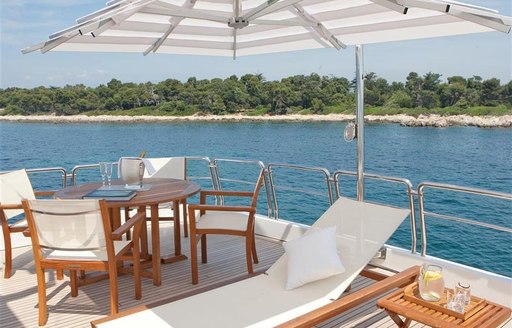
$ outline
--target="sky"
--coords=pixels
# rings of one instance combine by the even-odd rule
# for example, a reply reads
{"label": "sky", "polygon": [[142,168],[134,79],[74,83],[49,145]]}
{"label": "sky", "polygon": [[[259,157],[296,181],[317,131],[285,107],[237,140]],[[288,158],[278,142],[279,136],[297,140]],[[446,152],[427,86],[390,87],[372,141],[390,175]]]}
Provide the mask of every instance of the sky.
{"label": "sky", "polygon": [[[140,54],[59,52],[21,54],[21,49],[48,40],[48,35],[75,24],[75,19],[105,6],[106,0],[0,0],[0,88],[16,87],[31,88],[42,86],[58,86],[81,84],[94,87],[116,78],[124,82],[159,82],[169,78],[185,81],[193,76],[199,79],[225,78],[234,74],[240,76],[248,73],[261,74],[268,80],[278,80],[291,75],[316,73],[323,75],[353,78],[355,74],[355,48],[351,46],[344,50],[322,49],[253,56],[240,57],[235,60],[225,57],[155,54],[144,56]],[[458,75],[465,77],[480,76],[485,79],[496,77],[504,84],[512,80],[512,34],[494,32],[470,35],[368,45],[364,46],[364,72],[373,72],[391,82],[396,81],[404,82],[409,72],[416,72],[422,75],[429,72],[442,74],[442,78]],[[465,2],[498,10],[501,14],[512,16],[512,0],[461,0]]]}

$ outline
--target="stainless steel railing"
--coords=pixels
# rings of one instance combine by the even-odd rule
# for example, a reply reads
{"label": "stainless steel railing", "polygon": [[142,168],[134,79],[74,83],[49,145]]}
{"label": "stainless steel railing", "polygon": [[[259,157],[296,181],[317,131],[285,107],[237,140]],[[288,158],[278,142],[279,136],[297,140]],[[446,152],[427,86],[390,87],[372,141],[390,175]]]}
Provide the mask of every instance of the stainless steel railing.
{"label": "stainless steel railing", "polygon": [[[219,168],[224,165],[232,164],[233,165],[243,165],[247,168],[247,165],[253,166],[257,166],[259,169],[264,171],[264,177],[263,181],[265,192],[267,204],[267,216],[272,218],[272,209],[271,204],[273,203],[270,194],[269,189],[269,183],[267,177],[267,169],[262,161],[254,160],[228,159],[214,159],[211,165],[214,174],[214,178],[215,182],[214,187],[215,190],[223,190],[222,181],[226,182],[230,182],[239,184],[254,185],[254,181],[249,181],[238,179],[229,178],[225,178],[221,177],[220,170]],[[221,196],[216,198],[216,204],[224,204],[224,198]]]}
{"label": "stainless steel railing", "polygon": [[[97,164],[89,164],[77,165],[72,168],[70,176],[71,180],[71,186],[75,186],[79,172],[86,170],[90,170],[94,169],[99,170],[99,163],[95,163]],[[113,173],[114,171],[114,167],[118,167],[118,162],[113,162]]]}
{"label": "stainless steel railing", "polygon": [[42,168],[26,169],[27,173],[32,174],[37,174],[55,172],[60,172],[62,173],[61,178],[62,182],[61,183],[64,189],[67,185],[67,174],[66,170],[62,167],[51,167],[49,168]]}
{"label": "stainless steel railing", "polygon": [[[343,176],[358,177],[356,172],[339,170],[331,174],[326,168],[287,164],[279,164],[273,163],[266,166],[259,160],[217,159],[211,160],[207,157],[186,157],[187,161],[204,161],[207,165],[209,176],[191,176],[190,179],[210,179],[213,189],[222,190],[224,182],[230,182],[246,184],[253,184],[255,183],[235,178],[222,177],[219,168],[227,163],[247,165],[255,165],[259,168],[265,170],[265,176],[264,183],[266,194],[268,218],[280,219],[280,211],[278,199],[276,195],[276,189],[280,189],[322,196],[327,195],[330,205],[341,196],[340,187]],[[410,210],[411,242],[411,253],[417,253],[416,220],[416,210],[415,201],[417,196],[421,238],[421,255],[426,257],[428,240],[425,216],[491,229],[508,233],[512,233],[512,229],[507,227],[441,213],[425,211],[426,195],[430,189],[442,190],[451,192],[476,195],[512,201],[512,194],[446,184],[423,182],[419,184],[416,191],[408,179],[365,173],[364,179],[383,181],[404,185]],[[319,174],[325,182],[325,192],[277,185],[275,181],[276,171],[280,168],[308,173]],[[78,177],[81,172],[98,168],[98,164],[75,165],[69,174],[63,167],[26,169],[29,174],[41,174],[55,172],[60,172],[61,183],[63,188],[67,187],[69,180],[71,185],[75,185]],[[3,170],[0,174],[8,172]]]}
{"label": "stainless steel railing", "polygon": [[512,233],[512,229],[505,227],[487,223],[465,218],[461,218],[453,216],[430,212],[425,211],[425,189],[435,189],[470,194],[506,200],[512,200],[512,194],[497,192],[481,189],[457,186],[453,185],[428,182],[423,182],[418,185],[417,192],[419,205],[421,240],[422,244],[421,255],[426,257],[427,251],[427,233],[425,215],[451,221],[468,224],[505,232]]}
{"label": "stainless steel railing", "polygon": [[[209,179],[214,187],[215,183],[214,173],[211,164],[211,160],[207,157],[203,157],[191,156],[189,157],[185,157],[187,163],[191,161],[204,161],[207,168],[209,172],[209,176],[187,176],[188,179],[196,180],[200,180]],[[72,186],[76,185],[77,180],[79,173],[88,170],[93,170],[91,169],[99,170],[99,164],[85,164],[83,165],[78,165],[73,167],[69,176],[71,180],[71,184]],[[118,162],[112,162],[114,168],[118,166]]]}
{"label": "stainless steel railing", "polygon": [[[276,192],[276,188],[285,189],[288,187],[281,186],[277,186],[274,182],[274,169],[279,168],[284,168],[289,170],[293,170],[309,172],[313,172],[320,173],[324,178],[326,182],[326,188],[329,200],[329,204],[332,205],[334,201],[332,193],[330,173],[327,169],[319,167],[311,167],[299,165],[286,164],[274,163],[270,163],[267,167],[267,171],[268,173],[273,202],[273,210],[275,219],[279,219],[279,207]],[[306,190],[291,189],[287,188],[290,190],[298,191],[303,193],[310,194],[314,194],[314,192]],[[316,195],[324,195],[322,194],[316,193]]]}
{"label": "stainless steel railing", "polygon": [[[62,167],[50,167],[48,168],[38,168],[26,169],[26,173],[27,172],[29,176],[33,174],[42,174],[56,172],[60,172],[61,174],[61,178],[60,176],[62,188],[64,188],[67,186],[67,182],[68,176],[67,171]],[[0,174],[11,172],[11,170],[7,171],[0,171]]]}

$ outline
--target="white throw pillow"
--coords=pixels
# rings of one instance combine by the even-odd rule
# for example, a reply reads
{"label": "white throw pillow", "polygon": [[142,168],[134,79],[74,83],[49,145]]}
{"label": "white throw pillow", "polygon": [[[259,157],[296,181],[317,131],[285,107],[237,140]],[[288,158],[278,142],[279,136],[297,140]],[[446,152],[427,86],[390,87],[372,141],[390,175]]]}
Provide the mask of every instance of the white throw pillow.
{"label": "white throw pillow", "polygon": [[296,288],[308,283],[343,273],[345,269],[338,255],[336,245],[336,226],[320,229],[316,229],[295,240],[292,240],[284,244],[285,251],[288,259],[287,268],[287,276],[286,289],[288,290]]}

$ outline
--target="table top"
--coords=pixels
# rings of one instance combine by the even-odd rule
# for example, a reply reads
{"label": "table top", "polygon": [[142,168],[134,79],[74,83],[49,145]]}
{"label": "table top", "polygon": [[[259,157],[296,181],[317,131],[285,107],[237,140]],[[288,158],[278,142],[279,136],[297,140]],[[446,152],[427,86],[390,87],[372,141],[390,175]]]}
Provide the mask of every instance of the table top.
{"label": "table top", "polygon": [[[183,200],[198,193],[201,188],[199,184],[186,180],[153,178],[143,179],[143,184],[148,184],[152,187],[148,190],[141,190],[136,192],[136,196],[130,200],[118,201],[108,201],[107,204],[112,207],[135,206],[143,206],[157,204],[179,200]],[[65,188],[56,192],[53,197],[60,199],[80,199],[88,193],[102,186],[102,182],[94,182]],[[122,185],[121,180],[113,180],[111,185]]]}
{"label": "table top", "polygon": [[392,293],[378,301],[378,306],[385,309],[389,312],[403,316],[409,319],[435,327],[475,327],[485,327],[490,328],[497,327],[511,316],[511,309],[485,300],[482,308],[474,314],[465,320],[447,314],[433,309],[424,304],[419,304],[409,301],[404,298],[407,286]]}

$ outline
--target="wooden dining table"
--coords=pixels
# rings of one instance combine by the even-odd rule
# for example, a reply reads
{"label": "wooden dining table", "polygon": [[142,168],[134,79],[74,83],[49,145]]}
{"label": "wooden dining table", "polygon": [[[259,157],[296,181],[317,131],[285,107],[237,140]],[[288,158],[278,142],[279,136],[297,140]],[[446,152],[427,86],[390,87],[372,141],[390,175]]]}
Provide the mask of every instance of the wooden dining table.
{"label": "wooden dining table", "polygon": [[[115,228],[121,225],[121,209],[137,208],[138,212],[146,213],[146,209],[150,207],[151,231],[151,255],[148,250],[147,232],[143,233],[141,245],[141,257],[150,259],[152,264],[152,270],[150,274],[153,280],[153,284],[158,287],[161,283],[161,262],[168,263],[186,259],[187,257],[181,253],[180,212],[180,204],[184,205],[183,207],[183,217],[186,218],[187,214],[187,198],[197,194],[201,189],[199,184],[187,180],[154,178],[143,179],[143,184],[144,188],[136,191],[136,196],[129,200],[108,200],[107,202],[111,215],[112,227]],[[159,205],[165,203],[173,203],[174,241],[174,255],[169,258],[161,259],[159,223],[160,222],[159,211]],[[102,186],[102,182],[94,182],[65,188],[59,191],[55,192],[54,197],[60,199],[80,199],[90,192]],[[122,182],[119,180],[113,180],[112,185],[113,189],[118,189],[122,187]]]}

